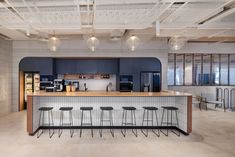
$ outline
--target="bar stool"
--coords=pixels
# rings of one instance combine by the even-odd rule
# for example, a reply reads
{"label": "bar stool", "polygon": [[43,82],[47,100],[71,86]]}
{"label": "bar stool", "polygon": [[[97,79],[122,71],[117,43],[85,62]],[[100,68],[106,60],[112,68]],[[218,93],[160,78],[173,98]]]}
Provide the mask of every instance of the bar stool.
{"label": "bar stool", "polygon": [[[39,129],[37,133],[37,138],[39,138],[43,133],[43,129],[41,129],[42,130],[40,134],[40,130],[40,127],[43,126],[48,126],[49,128],[49,135],[50,139],[52,137],[54,133],[54,128],[52,133],[51,135],[51,131],[50,127],[53,126],[54,126],[53,117],[53,112],[52,114],[53,107],[40,107],[38,110],[40,111],[39,122]],[[48,112],[48,118],[47,116],[48,120],[48,122],[46,125],[45,120],[44,113],[47,114],[44,112]],[[41,122],[41,118],[42,120],[42,125]]]}
{"label": "bar stool", "polygon": [[[99,133],[100,131],[100,137],[102,137],[102,133],[103,127],[102,129],[103,125],[103,122],[109,122],[110,124],[110,131],[112,136],[114,137],[114,130],[112,129],[113,125],[113,116],[112,115],[113,107],[100,107],[101,111],[100,126],[100,128]],[[108,119],[104,119],[104,113],[106,110],[109,114],[109,118]]]}
{"label": "bar stool", "polygon": [[[135,112],[136,108],[134,107],[130,107],[124,106],[126,107],[122,107],[123,109],[122,123],[122,127],[121,132],[125,138],[126,135],[126,125],[127,126],[136,126],[136,121]],[[127,122],[127,118],[128,114],[127,116],[128,110],[131,114],[131,122]],[[135,132],[133,128],[132,128],[133,135],[134,134],[137,138],[137,129],[135,129]],[[123,128],[124,127],[125,127],[124,129]],[[124,130],[124,132],[122,131]]]}
{"label": "bar stool", "polygon": [[[60,127],[62,127],[66,125],[72,127],[73,125],[73,120],[72,113],[73,107],[61,107],[59,108],[60,112]],[[66,112],[66,110],[69,114],[69,123],[64,123],[64,112]],[[70,128],[70,133],[71,139],[74,133],[74,130]],[[58,137],[60,137],[62,133],[62,131],[61,131],[62,129],[59,129],[59,132]]]}
{"label": "bar stool", "polygon": [[[154,120],[154,116],[153,116],[155,112],[156,121],[157,127],[158,125],[158,119],[157,112],[158,108],[156,107],[143,107],[144,111],[143,116],[142,126],[144,126],[144,122],[148,123],[147,124],[146,134],[142,128],[141,131],[147,138],[148,135],[148,131],[149,123],[150,121],[152,125],[151,126],[153,127],[154,126],[153,124]],[[159,137],[160,136],[160,132],[158,128],[158,133],[155,132],[153,128],[152,129],[152,132]],[[147,117],[145,116],[145,112],[147,112]],[[151,113],[151,117],[149,117],[149,112]]]}
{"label": "bar stool", "polygon": [[[161,130],[162,133],[166,136],[168,136],[168,128],[169,130],[168,126],[170,125],[171,127],[174,126],[175,126],[179,128],[178,116],[177,114],[178,108],[173,106],[162,106],[163,110],[163,112],[161,121],[161,125],[162,127],[164,123],[165,124],[167,125],[167,133],[165,133]],[[176,123],[173,123],[173,117],[172,112],[175,111]],[[163,120],[165,111],[165,109],[167,113],[166,116],[167,121],[165,123]],[[178,134],[172,130],[170,130],[178,136],[180,136],[180,132],[178,132]],[[167,120],[169,120],[168,117],[168,112],[170,112],[170,122]]]}
{"label": "bar stool", "polygon": [[[93,109],[93,107],[80,107],[80,109],[82,112],[81,121],[80,136],[81,138],[82,133],[82,129],[83,125],[86,125],[91,126],[91,133],[93,138],[93,134],[92,121],[92,116],[91,112]],[[90,113],[90,123],[85,123],[83,122],[84,116],[84,112],[86,111]]]}

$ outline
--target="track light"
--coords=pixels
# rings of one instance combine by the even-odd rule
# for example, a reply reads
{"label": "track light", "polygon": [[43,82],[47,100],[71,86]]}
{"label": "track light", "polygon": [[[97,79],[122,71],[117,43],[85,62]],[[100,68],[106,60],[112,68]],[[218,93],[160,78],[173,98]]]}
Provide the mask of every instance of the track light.
{"label": "track light", "polygon": [[160,23],[158,19],[156,22],[156,36],[160,36]]}

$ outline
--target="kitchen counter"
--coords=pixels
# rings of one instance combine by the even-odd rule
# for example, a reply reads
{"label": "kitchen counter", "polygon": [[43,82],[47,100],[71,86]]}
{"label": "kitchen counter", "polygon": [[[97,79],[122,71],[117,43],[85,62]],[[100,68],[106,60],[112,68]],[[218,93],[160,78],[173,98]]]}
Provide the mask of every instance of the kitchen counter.
{"label": "kitchen counter", "polygon": [[101,97],[105,96],[110,97],[170,97],[187,96],[192,96],[191,94],[187,93],[178,92],[172,91],[152,92],[123,92],[113,91],[109,92],[101,91],[96,91],[78,92],[52,92],[38,91],[40,92],[35,92],[31,94],[28,94],[28,96],[47,96],[51,97],[51,96],[55,97],[59,96],[74,97],[80,96],[84,97],[88,96],[89,97],[93,96],[96,97]]}
{"label": "kitchen counter", "polygon": [[[73,119],[75,129],[80,127],[81,114],[80,107],[93,107],[94,110],[92,111],[93,123],[94,127],[99,127],[100,113],[100,106],[110,106],[114,108],[113,115],[114,123],[114,127],[122,127],[121,123],[122,119],[123,106],[132,106],[137,108],[136,115],[137,127],[142,127],[143,111],[143,106],[154,106],[158,108],[158,124],[160,124],[162,113],[162,106],[174,106],[178,108],[179,130],[183,133],[188,135],[192,130],[192,95],[187,93],[177,92],[172,91],[152,92],[114,92],[98,91],[76,92],[50,92],[40,91],[28,95],[27,108],[27,131],[30,135],[34,135],[37,131],[39,127],[38,125],[39,119],[39,113],[38,109],[41,107],[53,107],[53,116],[55,127],[58,128],[59,126],[60,113],[59,108],[62,107],[73,107]],[[172,118],[175,120],[175,117]]]}

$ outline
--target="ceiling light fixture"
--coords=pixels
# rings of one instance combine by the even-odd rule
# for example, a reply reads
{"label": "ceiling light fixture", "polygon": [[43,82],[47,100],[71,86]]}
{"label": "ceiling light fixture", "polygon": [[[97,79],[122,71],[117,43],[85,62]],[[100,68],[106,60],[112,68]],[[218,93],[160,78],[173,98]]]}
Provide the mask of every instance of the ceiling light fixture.
{"label": "ceiling light fixture", "polygon": [[160,21],[158,19],[156,22],[156,36],[160,36]]}
{"label": "ceiling light fixture", "polygon": [[139,46],[140,42],[140,40],[137,36],[133,35],[129,37],[126,41],[126,43],[128,47],[131,51],[135,51],[138,46]]}
{"label": "ceiling light fixture", "polygon": [[185,45],[187,41],[188,40],[184,37],[171,37],[168,42],[168,45],[171,50],[176,51],[182,49]]}
{"label": "ceiling light fixture", "polygon": [[91,37],[87,39],[87,44],[90,50],[93,52],[95,51],[99,44],[99,40],[93,35]]}
{"label": "ceiling light fixture", "polygon": [[59,46],[60,46],[60,39],[58,38],[54,35],[53,36],[49,38],[48,42],[48,46],[50,51],[55,52],[57,51]]}

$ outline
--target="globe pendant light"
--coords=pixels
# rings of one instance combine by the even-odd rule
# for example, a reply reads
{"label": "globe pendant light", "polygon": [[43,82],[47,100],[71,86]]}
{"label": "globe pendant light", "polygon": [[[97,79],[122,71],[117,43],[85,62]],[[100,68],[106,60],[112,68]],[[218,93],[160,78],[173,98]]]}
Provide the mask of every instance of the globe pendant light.
{"label": "globe pendant light", "polygon": [[93,52],[95,51],[99,44],[99,40],[94,36],[91,36],[91,37],[87,39],[87,44],[90,50]]}
{"label": "globe pendant light", "polygon": [[60,42],[59,38],[58,38],[54,36],[50,37],[52,38],[49,38],[48,42],[48,46],[50,51],[55,52],[57,51],[60,44]]}
{"label": "globe pendant light", "polygon": [[168,44],[168,45],[170,49],[175,51],[179,50],[185,46],[187,39],[184,37],[173,37],[169,39]]}
{"label": "globe pendant light", "polygon": [[137,36],[133,35],[129,37],[126,41],[126,43],[128,47],[131,51],[135,51],[138,46],[139,46],[140,40]]}

